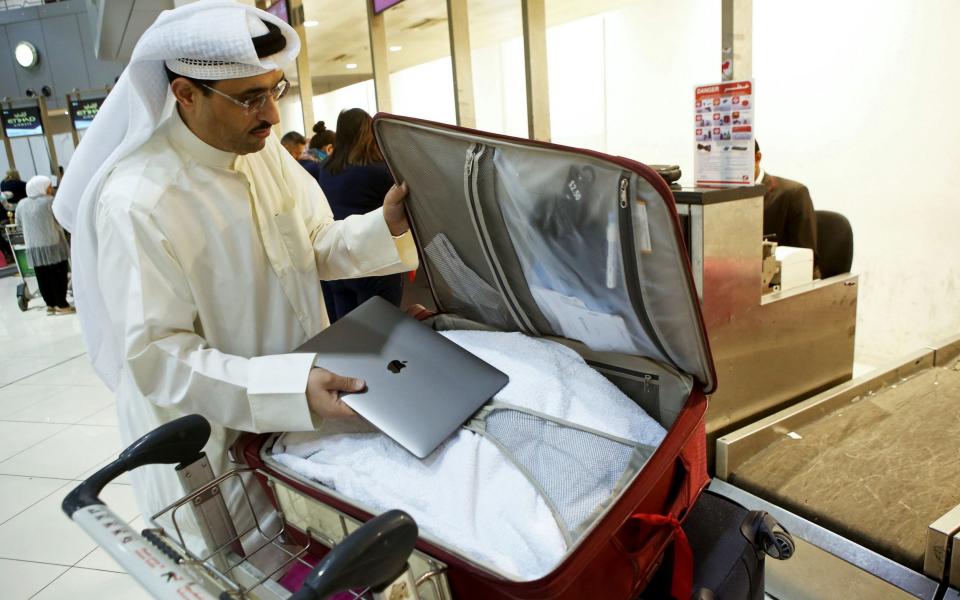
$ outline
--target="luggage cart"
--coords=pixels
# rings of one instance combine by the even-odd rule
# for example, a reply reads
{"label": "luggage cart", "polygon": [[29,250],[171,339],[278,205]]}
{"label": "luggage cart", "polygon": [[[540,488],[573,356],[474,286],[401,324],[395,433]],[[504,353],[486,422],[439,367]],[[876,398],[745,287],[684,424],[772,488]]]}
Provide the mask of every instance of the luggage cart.
{"label": "luggage cart", "polygon": [[[119,458],[93,474],[67,495],[62,504],[63,511],[105,549],[145,589],[158,599],[235,600],[319,600],[331,598],[419,600],[407,561],[419,535],[415,521],[403,511],[393,510],[378,516],[336,544],[315,567],[307,559],[318,551],[308,545],[292,545],[282,524],[273,530],[265,525],[270,519],[255,514],[245,486],[244,499],[254,518],[253,526],[237,533],[220,491],[231,479],[242,482],[243,475],[253,469],[236,469],[214,478],[202,449],[210,436],[210,424],[200,415],[190,415],[163,425],[139,439],[120,454]],[[189,480],[191,492],[149,519],[151,526],[138,533],[97,497],[110,481],[135,468],[153,464],[171,464]],[[300,589],[292,594],[272,578],[298,564],[311,570]],[[182,530],[183,520],[192,517],[199,523],[205,547],[201,549],[189,548]],[[282,558],[274,561],[268,573],[256,565],[263,562],[261,552]]]}
{"label": "luggage cart", "polygon": [[30,300],[36,297],[36,293],[32,292],[26,278],[31,277],[35,278],[35,273],[27,258],[27,251],[22,230],[15,224],[6,224],[4,227],[4,234],[9,244],[14,255],[17,268],[21,281],[18,285],[16,293],[18,306],[21,311],[26,311]]}

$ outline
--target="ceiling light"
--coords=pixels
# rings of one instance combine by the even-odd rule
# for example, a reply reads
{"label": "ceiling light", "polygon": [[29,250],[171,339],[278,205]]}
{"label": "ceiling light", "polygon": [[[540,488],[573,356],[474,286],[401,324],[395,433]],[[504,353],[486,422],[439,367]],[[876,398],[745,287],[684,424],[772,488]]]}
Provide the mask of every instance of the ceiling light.
{"label": "ceiling light", "polygon": [[392,52],[397,52],[402,50],[402,46],[398,45],[393,45],[395,46],[390,46],[389,49]]}
{"label": "ceiling light", "polygon": [[355,63],[349,63],[345,65],[346,69],[351,70],[357,69],[358,67],[359,66]]}
{"label": "ceiling light", "polygon": [[17,62],[21,67],[30,68],[36,65],[38,61],[38,53],[34,45],[25,41],[21,41],[16,45],[14,54]]}
{"label": "ceiling light", "polygon": [[307,20],[303,22],[304,27],[315,27],[319,25],[319,22],[315,20]]}

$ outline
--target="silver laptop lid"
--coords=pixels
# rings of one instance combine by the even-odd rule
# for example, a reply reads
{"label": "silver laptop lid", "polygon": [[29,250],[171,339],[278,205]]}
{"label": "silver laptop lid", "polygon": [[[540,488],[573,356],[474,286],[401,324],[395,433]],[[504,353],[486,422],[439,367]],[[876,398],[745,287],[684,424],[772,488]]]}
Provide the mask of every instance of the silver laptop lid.
{"label": "silver laptop lid", "polygon": [[343,395],[344,402],[365,419],[419,458],[425,458],[509,381],[505,374],[423,324],[410,317],[382,298],[374,297],[295,350],[318,353],[316,364],[339,375],[364,379],[367,385],[366,392]]}

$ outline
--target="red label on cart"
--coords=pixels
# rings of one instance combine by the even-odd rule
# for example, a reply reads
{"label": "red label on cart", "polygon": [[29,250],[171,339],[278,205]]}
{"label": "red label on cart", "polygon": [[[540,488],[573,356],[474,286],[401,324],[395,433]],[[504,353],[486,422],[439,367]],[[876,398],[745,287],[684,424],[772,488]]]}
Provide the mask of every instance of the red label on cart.
{"label": "red label on cart", "polygon": [[143,561],[148,568],[156,568],[164,565],[158,558],[157,558],[146,548],[140,548],[136,550],[135,555]]}
{"label": "red label on cart", "polygon": [[178,589],[177,594],[182,598],[186,600],[205,600],[209,598],[209,595],[199,593],[194,590],[196,583],[190,583],[188,585]]}

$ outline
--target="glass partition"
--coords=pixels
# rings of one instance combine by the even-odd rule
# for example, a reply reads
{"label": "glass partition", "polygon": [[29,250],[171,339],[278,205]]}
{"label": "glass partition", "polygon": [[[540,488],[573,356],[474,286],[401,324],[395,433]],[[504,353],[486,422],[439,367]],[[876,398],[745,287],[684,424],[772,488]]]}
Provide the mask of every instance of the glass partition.
{"label": "glass partition", "polygon": [[522,13],[520,0],[471,0],[468,5],[476,123],[478,129],[522,137],[527,137],[527,117],[523,43],[522,36]]}
{"label": "glass partition", "polygon": [[573,0],[546,0],[549,90],[552,138],[555,142],[594,149],[635,159],[648,164],[679,164],[684,173],[692,173],[693,153],[691,140],[692,96],[695,85],[720,80],[721,3],[692,0],[676,0],[672,2],[601,0],[587,4]]}
{"label": "glass partition", "polygon": [[392,109],[393,113],[456,124],[456,117],[446,4],[445,0],[418,0],[414,2],[403,2],[384,12],[390,76]]}
{"label": "glass partition", "polygon": [[[306,42],[310,63],[314,97],[313,102],[314,118],[318,121],[324,121],[328,129],[334,130],[340,110],[359,107],[372,114],[377,111],[372,82],[373,73],[368,30],[366,0],[361,1],[332,3],[326,2],[304,2]],[[305,135],[312,135],[312,130]]]}

